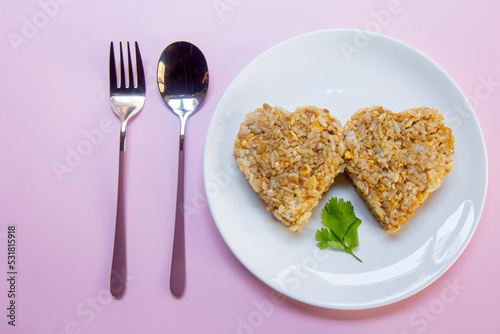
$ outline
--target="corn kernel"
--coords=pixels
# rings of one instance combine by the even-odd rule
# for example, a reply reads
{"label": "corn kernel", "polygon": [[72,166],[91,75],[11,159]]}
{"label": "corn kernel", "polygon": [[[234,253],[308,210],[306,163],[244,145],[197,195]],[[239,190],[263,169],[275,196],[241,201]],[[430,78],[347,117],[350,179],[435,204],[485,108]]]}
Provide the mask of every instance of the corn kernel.
{"label": "corn kernel", "polygon": [[305,164],[306,165],[303,165],[300,169],[302,175],[304,176],[309,175],[311,171],[311,167],[309,165]]}

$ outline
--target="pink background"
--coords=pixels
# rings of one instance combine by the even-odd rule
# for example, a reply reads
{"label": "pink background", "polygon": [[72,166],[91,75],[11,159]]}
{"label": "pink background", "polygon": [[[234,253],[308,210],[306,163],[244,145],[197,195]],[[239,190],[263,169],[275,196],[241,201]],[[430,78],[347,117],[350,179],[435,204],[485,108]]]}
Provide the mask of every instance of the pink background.
{"label": "pink background", "polygon": [[[498,164],[500,81],[500,4],[485,0],[465,2],[418,0],[400,0],[397,13],[387,15],[396,1],[255,1],[232,0],[138,1],[0,0],[0,333],[228,333],[444,333],[498,333],[500,329],[500,252],[498,215],[499,179],[495,171]],[[231,253],[218,232],[203,197],[202,154],[207,127],[217,102],[232,79],[257,55],[281,41],[303,33],[329,28],[380,28],[380,32],[399,39],[421,50],[445,69],[473,102],[486,139],[490,169],[488,195],[482,217],[473,239],[457,262],[436,282],[418,294],[395,304],[365,311],[341,311],[316,308],[288,298],[282,303],[272,301],[273,290],[249,273]],[[155,81],[156,62],[162,49],[175,40],[190,40],[204,51],[210,70],[210,90],[202,109],[188,121],[186,145],[186,202],[192,204],[186,228],[187,264],[187,284],[184,298],[175,300],[168,288],[177,165],[178,121],[165,107],[157,91]],[[127,291],[121,300],[113,300],[108,292],[116,199],[119,122],[109,107],[108,76],[109,41],[139,41],[147,74],[147,99],[145,109],[129,124],[127,148],[127,221],[129,278]],[[7,226],[17,224],[17,327],[7,326]],[[59,179],[53,169],[54,162],[64,164],[68,150],[76,150],[86,140],[85,133],[100,129],[100,122],[110,122],[114,125],[79,163]],[[484,80],[495,82],[485,91]],[[17,35],[18,44],[11,41]]]}

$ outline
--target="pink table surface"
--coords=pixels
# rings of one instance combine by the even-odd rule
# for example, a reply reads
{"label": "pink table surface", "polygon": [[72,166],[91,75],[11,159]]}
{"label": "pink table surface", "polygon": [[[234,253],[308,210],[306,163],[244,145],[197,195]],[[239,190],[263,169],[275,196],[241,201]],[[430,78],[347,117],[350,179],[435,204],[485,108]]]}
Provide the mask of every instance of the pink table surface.
{"label": "pink table surface", "polygon": [[[499,181],[496,167],[499,163],[500,42],[499,3],[483,0],[466,2],[418,0],[336,1],[267,1],[259,0],[155,1],[0,0],[0,333],[227,333],[500,333],[500,251],[498,215]],[[456,263],[431,286],[404,301],[372,310],[342,311],[317,308],[288,298],[279,303],[272,299],[273,290],[253,276],[239,263],[221,238],[205,200],[202,172],[202,154],[206,131],[217,102],[233,78],[257,55],[279,42],[299,34],[329,28],[351,28],[372,29],[401,40],[421,50],[443,67],[454,79],[473,103],[487,143],[490,174],[488,194],[482,218],[471,242]],[[165,108],[155,85],[155,65],[163,48],[176,40],[190,40],[204,51],[210,67],[210,90],[201,111],[188,121],[186,145],[186,201],[189,207],[186,229],[187,261],[187,286],[182,300],[171,296],[168,286],[176,186],[178,120]],[[118,157],[118,121],[108,103],[108,63],[109,41],[139,40],[147,75],[147,105],[128,127],[126,187],[129,286],[122,300],[112,300],[108,291],[115,212]],[[9,225],[16,225],[16,327],[8,325],[7,235]],[[70,150],[84,149],[86,153],[60,176],[53,169],[54,163],[64,164]],[[87,135],[96,135],[89,147]]]}

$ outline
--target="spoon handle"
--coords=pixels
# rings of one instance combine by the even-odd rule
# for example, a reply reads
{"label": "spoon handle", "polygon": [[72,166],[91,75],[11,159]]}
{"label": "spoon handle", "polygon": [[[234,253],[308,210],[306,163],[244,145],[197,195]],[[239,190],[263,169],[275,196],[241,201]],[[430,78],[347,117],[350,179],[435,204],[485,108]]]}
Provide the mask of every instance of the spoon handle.
{"label": "spoon handle", "polygon": [[172,294],[177,297],[181,296],[184,290],[186,273],[185,252],[184,220],[184,149],[182,144],[179,151],[178,178],[176,208],[174,235],[171,267],[170,280],[170,289]]}
{"label": "spoon handle", "polygon": [[110,281],[110,291],[113,296],[117,298],[121,297],[124,294],[127,268],[126,263],[126,244],[125,221],[124,181],[125,177],[125,151],[121,149],[119,159],[118,193],[115,232],[115,235],[113,253],[111,274]]}

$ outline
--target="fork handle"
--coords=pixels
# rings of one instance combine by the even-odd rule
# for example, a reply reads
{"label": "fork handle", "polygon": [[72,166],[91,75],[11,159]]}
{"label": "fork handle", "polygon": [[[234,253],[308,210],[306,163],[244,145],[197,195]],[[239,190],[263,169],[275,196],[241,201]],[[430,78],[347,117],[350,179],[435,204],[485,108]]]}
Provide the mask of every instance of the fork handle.
{"label": "fork handle", "polygon": [[170,279],[170,289],[172,294],[177,297],[181,296],[184,290],[186,273],[185,252],[184,220],[184,150],[182,145],[179,152],[178,180],[177,191],[176,208],[173,245]]}
{"label": "fork handle", "polygon": [[113,296],[117,298],[121,297],[125,290],[127,274],[126,255],[126,244],[125,221],[125,199],[124,197],[125,193],[124,189],[125,169],[125,151],[120,151],[119,160],[118,194],[114,243],[110,284],[110,291]]}

